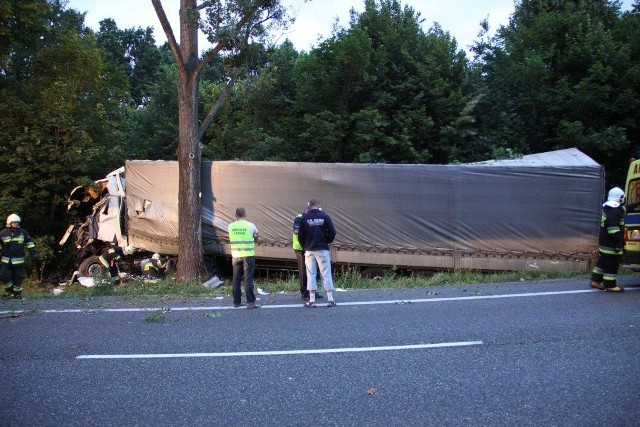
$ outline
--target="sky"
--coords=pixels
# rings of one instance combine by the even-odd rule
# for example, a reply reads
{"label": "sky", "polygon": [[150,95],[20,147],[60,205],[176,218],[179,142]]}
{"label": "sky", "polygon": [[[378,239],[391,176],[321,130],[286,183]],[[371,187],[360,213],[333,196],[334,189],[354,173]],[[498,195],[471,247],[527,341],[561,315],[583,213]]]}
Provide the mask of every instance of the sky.
{"label": "sky", "polygon": [[[514,8],[514,0],[401,0],[401,4],[410,6],[424,18],[423,30],[427,30],[436,22],[456,39],[459,47],[468,51],[469,46],[477,39],[481,21],[487,18],[492,33],[501,25],[507,25]],[[312,0],[306,3],[302,0],[282,0],[283,4],[290,7],[296,19],[295,24],[277,41],[291,40],[298,51],[308,51],[321,40],[329,36],[337,18],[341,26],[347,27],[349,22],[349,12],[352,8],[359,12],[363,10],[364,0]],[[68,0],[67,8],[73,8],[86,13],[85,24],[95,30],[99,30],[99,22],[106,18],[113,18],[120,29],[153,27],[155,40],[161,45],[166,40],[150,0]],[[177,37],[179,37],[178,12],[179,0],[162,0],[162,4]],[[623,10],[629,10],[632,0],[623,0]],[[199,43],[201,49],[206,48],[208,44],[204,38]]]}

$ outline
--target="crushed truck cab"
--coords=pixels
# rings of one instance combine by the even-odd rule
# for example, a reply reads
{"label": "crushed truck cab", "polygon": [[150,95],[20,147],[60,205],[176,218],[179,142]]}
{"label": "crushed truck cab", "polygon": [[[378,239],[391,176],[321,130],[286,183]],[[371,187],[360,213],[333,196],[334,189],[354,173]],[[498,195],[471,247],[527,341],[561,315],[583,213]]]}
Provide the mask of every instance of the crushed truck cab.
{"label": "crushed truck cab", "polygon": [[70,218],[70,222],[64,235],[59,242],[60,246],[67,249],[70,253],[74,267],[80,266],[86,259],[100,254],[103,248],[111,245],[128,246],[126,206],[125,168],[122,167],[110,173],[103,179],[95,181],[94,185],[87,187],[77,187],[72,190],[68,198],[67,207],[67,212]]}

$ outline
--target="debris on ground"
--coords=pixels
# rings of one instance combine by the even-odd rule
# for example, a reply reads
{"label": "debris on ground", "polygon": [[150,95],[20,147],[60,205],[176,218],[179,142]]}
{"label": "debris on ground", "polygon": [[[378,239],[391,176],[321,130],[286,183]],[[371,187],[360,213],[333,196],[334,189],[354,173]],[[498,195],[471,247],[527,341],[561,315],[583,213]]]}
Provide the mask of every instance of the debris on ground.
{"label": "debris on ground", "polygon": [[217,288],[221,286],[224,282],[225,281],[220,280],[217,276],[213,276],[212,278],[202,284],[206,287],[209,288]]}

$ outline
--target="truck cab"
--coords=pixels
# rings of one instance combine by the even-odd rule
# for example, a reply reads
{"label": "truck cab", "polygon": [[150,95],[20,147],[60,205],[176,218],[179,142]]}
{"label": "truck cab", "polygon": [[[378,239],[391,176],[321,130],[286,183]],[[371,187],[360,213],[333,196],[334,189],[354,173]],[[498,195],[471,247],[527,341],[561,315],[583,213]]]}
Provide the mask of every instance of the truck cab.
{"label": "truck cab", "polygon": [[[624,253],[623,262],[623,267],[636,271],[640,271],[640,210],[629,212],[625,215]],[[627,176],[625,188],[625,203],[633,203],[640,200],[640,160],[633,160],[630,164]]]}

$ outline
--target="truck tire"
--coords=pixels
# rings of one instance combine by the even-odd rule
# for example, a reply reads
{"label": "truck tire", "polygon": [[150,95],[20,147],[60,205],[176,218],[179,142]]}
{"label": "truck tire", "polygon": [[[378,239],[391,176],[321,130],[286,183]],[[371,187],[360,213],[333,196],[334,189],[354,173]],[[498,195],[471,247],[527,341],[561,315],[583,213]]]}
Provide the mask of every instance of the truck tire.
{"label": "truck tire", "polygon": [[361,272],[361,277],[369,279],[380,279],[386,276],[390,273],[391,269],[380,267],[365,267]]}
{"label": "truck tire", "polygon": [[95,274],[100,273],[105,271],[105,269],[100,262],[98,256],[91,256],[84,260],[80,265],[78,270],[80,277],[93,277]]}

